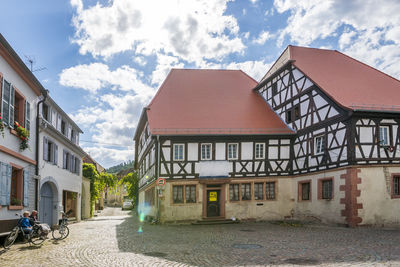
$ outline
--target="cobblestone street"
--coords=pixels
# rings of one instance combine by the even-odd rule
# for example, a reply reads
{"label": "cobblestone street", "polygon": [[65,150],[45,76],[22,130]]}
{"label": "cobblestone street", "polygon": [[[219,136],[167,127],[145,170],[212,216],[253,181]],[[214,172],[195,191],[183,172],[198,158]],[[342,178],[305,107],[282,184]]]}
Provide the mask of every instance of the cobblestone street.
{"label": "cobblestone street", "polygon": [[263,223],[247,223],[223,225],[142,225],[143,232],[139,231],[140,224],[129,212],[114,208],[107,208],[97,218],[70,225],[70,236],[62,241],[47,240],[41,247],[31,247],[27,244],[17,243],[8,251],[0,250],[0,266],[232,266],[297,265],[348,266],[400,266],[400,230],[361,228],[356,229],[319,226],[302,226],[298,227]]}

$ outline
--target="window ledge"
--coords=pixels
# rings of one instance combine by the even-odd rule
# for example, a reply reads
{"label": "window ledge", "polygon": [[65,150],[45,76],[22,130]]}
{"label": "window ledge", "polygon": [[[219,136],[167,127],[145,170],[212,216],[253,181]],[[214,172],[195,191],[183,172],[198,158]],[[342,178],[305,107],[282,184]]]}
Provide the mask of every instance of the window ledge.
{"label": "window ledge", "polygon": [[400,195],[392,195],[391,198],[394,199],[400,199]]}
{"label": "window ledge", "polygon": [[22,210],[23,208],[22,204],[21,206],[9,205],[8,208],[10,210]]}
{"label": "window ledge", "polygon": [[11,128],[10,129],[10,133],[14,135],[19,138],[18,134],[17,134],[16,130],[15,130]]}

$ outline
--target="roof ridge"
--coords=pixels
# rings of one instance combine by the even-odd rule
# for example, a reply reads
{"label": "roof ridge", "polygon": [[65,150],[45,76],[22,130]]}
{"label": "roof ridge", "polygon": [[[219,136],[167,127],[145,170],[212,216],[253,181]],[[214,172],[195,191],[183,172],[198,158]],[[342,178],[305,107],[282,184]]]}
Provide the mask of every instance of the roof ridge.
{"label": "roof ridge", "polygon": [[257,82],[255,79],[245,72],[243,70],[239,69],[239,71],[243,73],[244,75],[248,77],[252,80],[257,84],[258,84],[258,80]]}
{"label": "roof ridge", "polygon": [[384,74],[384,75],[389,77],[390,78],[394,79],[395,81],[400,82],[400,80],[380,70],[367,64],[360,61],[339,51],[337,50],[332,50],[340,54],[345,56],[350,59],[356,62],[360,63],[365,66],[373,70],[377,71],[382,74]]}

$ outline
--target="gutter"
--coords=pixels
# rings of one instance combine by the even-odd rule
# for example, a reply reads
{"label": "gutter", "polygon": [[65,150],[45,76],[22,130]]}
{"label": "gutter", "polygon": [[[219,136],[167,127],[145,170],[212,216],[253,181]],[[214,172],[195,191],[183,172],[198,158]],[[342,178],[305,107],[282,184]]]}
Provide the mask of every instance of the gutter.
{"label": "gutter", "polygon": [[[46,99],[48,94],[48,90],[44,90],[42,94],[43,95],[43,99],[38,102],[36,108],[36,157],[35,155],[36,160],[36,164],[35,173],[36,177],[39,177],[39,120],[40,122],[39,113],[39,105],[43,103]],[[38,204],[40,188],[40,183],[38,183],[37,194],[35,194],[35,205],[36,211],[38,208]]]}

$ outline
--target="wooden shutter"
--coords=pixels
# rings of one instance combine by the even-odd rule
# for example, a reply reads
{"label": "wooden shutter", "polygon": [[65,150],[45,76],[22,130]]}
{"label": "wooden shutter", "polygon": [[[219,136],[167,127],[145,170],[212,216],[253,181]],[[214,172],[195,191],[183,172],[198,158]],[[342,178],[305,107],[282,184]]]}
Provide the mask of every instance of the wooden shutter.
{"label": "wooden shutter", "polygon": [[48,161],[49,161],[49,157],[50,155],[48,153],[48,140],[44,135],[43,140],[43,160]]}
{"label": "wooden shutter", "polygon": [[9,125],[9,110],[10,94],[10,90],[11,84],[7,82],[7,81],[3,79],[2,86],[2,108],[1,113],[3,121],[5,124]]}
{"label": "wooden shutter", "polygon": [[3,76],[1,72],[0,73],[0,113],[2,113],[2,107],[1,109],[2,105],[2,90],[3,92],[2,88],[3,80]]}
{"label": "wooden shutter", "polygon": [[15,96],[15,90],[13,86],[11,86],[10,89],[10,97],[9,116],[9,126],[12,128],[14,128],[14,114]]}
{"label": "wooden shutter", "polygon": [[80,164],[81,162],[79,158],[76,158],[76,174],[80,175]]}
{"label": "wooden shutter", "polygon": [[8,205],[10,204],[11,174],[11,170],[8,170],[12,167],[6,163],[0,162],[0,205]]}
{"label": "wooden shutter", "polygon": [[53,162],[56,166],[58,163],[58,147],[54,142],[53,148],[54,147],[53,151],[54,153],[54,157],[53,155],[54,162]]}
{"label": "wooden shutter", "polygon": [[66,169],[66,152],[67,151],[63,150],[63,168]]}
{"label": "wooden shutter", "polygon": [[25,127],[29,132],[30,134],[30,103],[27,101],[25,101]]}
{"label": "wooden shutter", "polygon": [[24,171],[23,175],[24,180],[23,185],[24,183],[23,200],[23,204],[26,208],[29,204],[29,183],[30,178],[29,171],[25,170]]}

